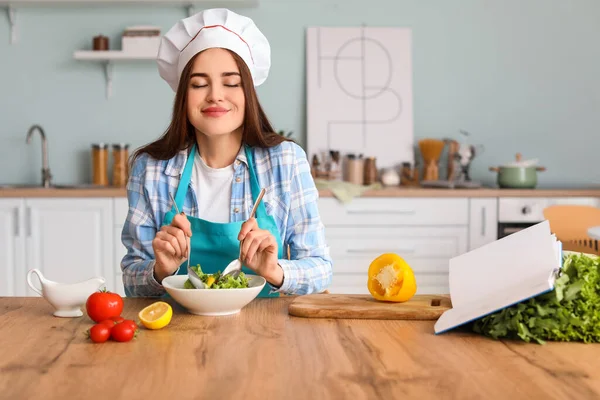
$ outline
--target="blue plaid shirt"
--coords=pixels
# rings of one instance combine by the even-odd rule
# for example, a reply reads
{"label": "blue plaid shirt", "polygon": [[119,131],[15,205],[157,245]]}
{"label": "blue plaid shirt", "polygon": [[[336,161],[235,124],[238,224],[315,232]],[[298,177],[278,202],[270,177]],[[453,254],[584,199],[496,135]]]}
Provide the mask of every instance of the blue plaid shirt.
{"label": "blue plaid shirt", "polygon": [[[278,260],[284,274],[284,282],[280,288],[271,287],[271,291],[289,294],[305,294],[324,291],[330,284],[332,277],[332,263],[318,209],[318,192],[310,172],[310,168],[304,149],[292,142],[285,142],[272,148],[253,148],[254,165],[259,185],[266,189],[263,200],[267,214],[272,215],[276,222],[286,254],[286,247],[290,248],[290,259]],[[129,206],[122,233],[122,241],[128,252],[121,261],[125,293],[129,296],[162,296],[166,290],[154,278],[154,256],[152,241],[159,230],[166,214],[172,206],[169,195],[176,192],[188,155],[184,149],[170,160],[156,160],[145,154],[139,157],[132,167],[127,187],[127,194]],[[248,218],[253,204],[247,160],[242,150],[235,160],[230,209],[230,222],[243,221]],[[199,218],[196,193],[198,189],[191,180],[185,199],[182,211],[187,215]]]}

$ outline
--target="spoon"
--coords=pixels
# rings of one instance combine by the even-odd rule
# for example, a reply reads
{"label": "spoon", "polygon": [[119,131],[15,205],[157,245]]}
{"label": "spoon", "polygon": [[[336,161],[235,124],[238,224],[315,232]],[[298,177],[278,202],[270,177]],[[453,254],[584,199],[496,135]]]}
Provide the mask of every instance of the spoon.
{"label": "spoon", "polygon": [[[226,275],[230,275],[234,278],[237,278],[242,268],[242,264],[240,259],[241,255],[241,249],[242,241],[240,244],[240,253],[237,259],[228,264],[228,265],[222,273],[222,277],[225,277]],[[265,189],[263,188],[254,204],[250,215],[248,219],[253,218],[256,212],[258,206],[265,193]]]}
{"label": "spoon", "polygon": [[[199,289],[204,289],[209,288],[200,278],[194,270],[190,268],[191,248],[191,243],[188,243],[188,248],[187,267],[188,277],[194,286]],[[186,215],[181,213],[171,193],[169,193],[172,202],[178,214]]]}

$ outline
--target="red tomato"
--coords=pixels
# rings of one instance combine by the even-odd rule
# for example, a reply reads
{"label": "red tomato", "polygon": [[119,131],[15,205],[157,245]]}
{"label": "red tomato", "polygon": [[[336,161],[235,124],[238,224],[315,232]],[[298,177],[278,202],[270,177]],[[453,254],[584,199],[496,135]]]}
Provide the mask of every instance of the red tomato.
{"label": "red tomato", "polygon": [[111,317],[110,319],[116,324],[116,323],[120,323],[124,321],[125,319],[123,317],[119,316],[115,317]]}
{"label": "red tomato", "polygon": [[92,341],[96,343],[101,343],[105,342],[110,338],[111,334],[111,329],[103,324],[95,324],[88,332],[89,336]]}
{"label": "red tomato", "polygon": [[127,342],[131,340],[135,335],[135,331],[130,324],[126,323],[120,323],[111,328],[110,335],[113,340],[120,342]]}
{"label": "red tomato", "polygon": [[116,323],[116,322],[110,319],[106,319],[108,320],[104,320],[99,323],[100,324],[107,326],[110,329],[112,329]]}
{"label": "red tomato", "polygon": [[89,296],[86,303],[86,310],[89,316],[93,321],[98,322],[106,320],[111,318],[120,316],[123,309],[123,298],[118,294],[104,290],[93,293]]}
{"label": "red tomato", "polygon": [[135,332],[138,328],[137,324],[132,320],[124,320],[120,323],[122,324],[126,324],[130,326]]}

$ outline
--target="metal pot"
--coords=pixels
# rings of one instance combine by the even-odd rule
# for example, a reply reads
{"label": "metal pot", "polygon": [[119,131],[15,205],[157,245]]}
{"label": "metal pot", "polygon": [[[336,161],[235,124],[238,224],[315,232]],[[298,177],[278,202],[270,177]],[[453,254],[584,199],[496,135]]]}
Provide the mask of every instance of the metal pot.
{"label": "metal pot", "polygon": [[490,171],[498,172],[497,179],[498,185],[502,188],[513,188],[532,189],[537,186],[537,172],[545,171],[546,167],[537,166],[530,163],[521,161],[521,155],[519,152],[516,157],[516,163],[497,167],[490,167]]}

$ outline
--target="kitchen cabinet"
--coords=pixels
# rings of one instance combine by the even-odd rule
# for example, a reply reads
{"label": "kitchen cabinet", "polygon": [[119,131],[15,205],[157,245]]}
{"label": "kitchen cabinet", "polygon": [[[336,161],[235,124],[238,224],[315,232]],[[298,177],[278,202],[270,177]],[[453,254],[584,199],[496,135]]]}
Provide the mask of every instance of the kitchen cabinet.
{"label": "kitchen cabinet", "polygon": [[469,238],[469,200],[465,198],[358,198],[345,205],[332,198],[319,198],[320,215],[325,226],[325,233],[333,261],[333,273],[332,284],[328,290],[332,293],[367,294],[367,272],[371,261],[385,252],[395,252],[407,261],[415,273],[418,294],[435,294],[448,292],[448,260],[467,251]]}
{"label": "kitchen cabinet", "polygon": [[469,250],[475,249],[496,240],[498,235],[497,227],[498,215],[498,202],[497,198],[471,198],[469,201]]}
{"label": "kitchen cabinet", "polygon": [[24,268],[25,252],[24,243],[25,235],[22,228],[24,216],[24,199],[0,199],[0,266],[0,296],[10,296],[23,295],[25,291],[25,281]]}
{"label": "kitchen cabinet", "polygon": [[[488,196],[420,197],[358,197],[345,205],[333,197],[319,197],[319,209],[333,260],[333,279],[329,291],[333,293],[367,294],[367,271],[371,261],[382,253],[395,252],[404,258],[415,271],[419,294],[448,293],[448,265],[451,258],[489,243],[497,239],[499,221],[524,219],[533,223],[543,220],[542,208],[554,204],[586,204],[600,207],[600,197],[587,196],[501,197],[492,194]],[[0,197],[0,296],[38,296],[26,285],[26,272],[37,267],[49,279],[62,282],[75,282],[97,276],[105,277],[107,288],[124,296],[120,263],[126,251],[121,241],[121,234],[128,209],[127,198],[113,193],[89,197]]]}
{"label": "kitchen cabinet", "polygon": [[[31,199],[3,199],[0,206],[2,222],[2,240],[4,263],[13,275],[8,277],[7,281],[12,283],[12,289],[7,285],[2,286],[3,291],[0,295],[29,296],[38,295],[26,285],[26,275],[29,270],[35,268],[39,269],[47,279],[64,283],[72,283],[82,281],[95,276],[103,276],[107,281],[107,289],[114,290],[114,278],[112,241],[113,235],[111,223],[114,202],[109,198],[83,198],[79,199],[41,198]],[[37,278],[33,277],[33,283],[38,283]]]}
{"label": "kitchen cabinet", "polygon": [[[112,231],[109,223],[112,215],[112,199],[95,198],[89,199],[29,199],[25,200],[26,224],[26,259],[27,269],[38,268],[49,279],[66,283],[83,281],[95,276],[100,276],[106,278],[108,290],[113,290],[112,279],[114,275],[112,265]],[[27,295],[34,295],[29,287]]]}

